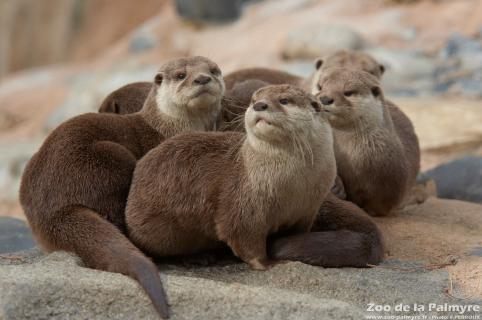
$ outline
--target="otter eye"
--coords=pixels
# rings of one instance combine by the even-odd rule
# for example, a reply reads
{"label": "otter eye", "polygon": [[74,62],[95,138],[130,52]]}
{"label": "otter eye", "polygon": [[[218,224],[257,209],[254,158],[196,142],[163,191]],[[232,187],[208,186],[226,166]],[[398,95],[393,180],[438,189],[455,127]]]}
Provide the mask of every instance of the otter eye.
{"label": "otter eye", "polygon": [[279,103],[283,105],[287,105],[289,102],[289,100],[285,98],[282,99],[281,100],[280,98]]}
{"label": "otter eye", "polygon": [[211,74],[216,75],[220,74],[220,70],[217,68],[211,68],[210,70]]}
{"label": "otter eye", "polygon": [[320,92],[322,88],[320,84],[317,84],[317,87]]}
{"label": "otter eye", "polygon": [[345,91],[344,94],[344,96],[349,97],[355,94],[356,92],[352,90],[348,90],[350,91]]}
{"label": "otter eye", "polygon": [[182,80],[186,78],[186,73],[182,72],[181,73],[177,73],[176,76],[176,77],[178,80]]}
{"label": "otter eye", "polygon": [[154,82],[158,85],[160,85],[162,82],[163,78],[162,74],[156,74],[155,79],[154,77]]}

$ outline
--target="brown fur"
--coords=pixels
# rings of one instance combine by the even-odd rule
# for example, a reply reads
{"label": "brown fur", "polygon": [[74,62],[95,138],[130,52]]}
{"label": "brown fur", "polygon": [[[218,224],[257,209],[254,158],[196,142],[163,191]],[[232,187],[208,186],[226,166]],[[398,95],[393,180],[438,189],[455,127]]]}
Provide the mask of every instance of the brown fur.
{"label": "brown fur", "polygon": [[[401,202],[409,189],[414,184],[419,168],[420,157],[417,138],[410,123],[398,109],[392,105],[385,103],[378,79],[366,72],[340,68],[334,68],[326,71],[320,82],[321,90],[317,95],[321,102],[331,124],[334,129],[335,143],[335,153],[337,162],[338,172],[344,184],[348,200],[352,201],[373,215],[387,215]],[[394,123],[400,124],[395,127]]]}
{"label": "brown fur", "polygon": [[[342,50],[335,53],[324,58],[320,58],[316,59],[315,64],[315,68],[323,73],[323,71],[334,67],[338,67],[355,70],[361,70],[369,73],[379,79],[381,78],[386,68],[381,64],[377,62],[374,58],[369,55],[362,52],[356,51],[350,51]],[[319,79],[319,74],[315,76]]]}
{"label": "brown fur", "polygon": [[305,79],[280,70],[265,68],[250,68],[237,70],[225,76],[226,86],[226,96],[238,99],[244,105],[248,105],[252,93],[263,86],[271,84],[290,84],[312,92],[314,94],[318,91],[317,86],[318,80],[324,71],[333,67],[340,67],[369,72],[380,79],[384,72],[385,68],[369,55],[361,52],[342,50],[323,58],[316,59],[315,64],[315,69],[312,75]]}
{"label": "brown fur", "polygon": [[[293,85],[308,88],[312,82],[311,78],[305,80],[299,77],[275,70],[260,68],[251,68],[232,73],[225,77],[228,99],[235,99],[237,104],[224,104],[223,109],[223,120],[220,129],[226,131],[235,130],[244,132],[244,122],[240,120],[246,109],[249,104],[253,92],[260,88],[273,83],[281,83],[285,82]],[[355,229],[357,233],[354,237],[335,236],[333,241],[327,241],[326,234],[300,235],[295,242],[279,239],[273,247],[271,251],[274,257],[288,260],[293,259],[325,266],[335,263],[330,252],[325,253],[320,250],[324,247],[319,247],[320,241],[330,243],[327,247],[335,249],[331,252],[347,252],[341,248],[354,248],[352,252],[356,252],[362,243],[356,244],[356,240],[365,241],[366,237],[373,237],[369,235],[359,235],[359,230]],[[330,216],[336,219],[340,215],[349,222],[349,212],[353,211],[354,221],[358,221],[356,212],[364,213],[357,205],[332,200],[333,205],[323,204],[321,211],[329,208]],[[413,127],[409,119],[394,105],[387,101],[397,129],[405,130],[407,135],[412,134],[416,142],[416,136],[413,135]],[[339,266],[359,266],[368,263],[375,263],[375,260],[363,260],[361,255],[347,254],[344,263],[339,262]],[[337,182],[332,190],[340,198],[346,198],[342,180],[337,178]],[[381,243],[381,235],[371,243],[373,252],[383,251],[377,243]],[[300,255],[293,255],[296,250],[301,250],[300,243],[306,248],[321,248],[312,252],[299,251]],[[409,154],[417,158],[418,143],[408,145],[415,150]],[[126,86],[117,91],[124,91],[130,87]],[[368,68],[380,66],[376,62]],[[370,223],[365,223],[375,229],[377,228]],[[379,231],[370,233],[380,235]],[[331,65],[329,61],[325,66]],[[315,236],[321,236],[318,240]],[[337,235],[335,232],[330,235]]]}
{"label": "brown fur", "polygon": [[[161,316],[168,317],[168,307],[156,266],[124,236],[125,226],[124,210],[136,161],[166,138],[178,133],[212,128],[220,108],[220,102],[224,89],[223,81],[217,69],[210,84],[195,83],[200,76],[205,77],[218,67],[213,62],[201,57],[174,60],[164,64],[157,76],[141,112],[126,115],[100,114],[84,114],[65,122],[52,132],[28,164],[23,175],[20,191],[20,201],[37,240],[47,251],[64,250],[76,253],[88,267],[125,274],[137,280],[146,291]],[[186,73],[183,80],[177,79],[180,73]],[[197,95],[207,90],[211,93]]]}
{"label": "brown fur", "polygon": [[212,133],[180,135],[170,139],[148,153],[138,164],[136,168],[126,210],[126,218],[130,237],[135,244],[148,253],[157,256],[167,256],[189,254],[218,247],[227,244],[237,256],[256,269],[267,269],[272,263],[267,257],[266,240],[268,235],[281,230],[296,234],[309,231],[320,206],[335,178],[335,167],[330,127],[320,115],[319,105],[311,96],[298,89],[284,85],[263,88],[254,94],[253,101],[245,116],[247,135],[239,133]]}
{"label": "brown fur", "polygon": [[382,234],[372,219],[362,210],[351,202],[342,200],[329,193],[320,210],[310,233],[279,238],[272,240],[270,246],[270,256],[275,259],[300,261],[308,264],[326,267],[365,267],[379,263],[383,260],[385,249]]}
{"label": "brown fur", "polygon": [[[141,110],[153,84],[150,82],[136,82],[121,87],[108,95],[103,101],[98,111],[100,113],[128,114],[137,112]],[[225,96],[222,100],[222,109],[216,122],[216,127],[222,131],[239,131],[238,127],[244,129],[243,125],[234,124],[236,117],[244,115],[246,108],[243,103],[246,99],[240,100],[234,97],[229,98]],[[249,104],[250,96],[247,103]]]}
{"label": "brown fur", "polygon": [[281,71],[267,68],[249,68],[236,71],[229,74],[225,76],[226,88],[226,92],[228,93],[235,88],[235,84],[241,83],[247,80],[257,80],[265,82],[273,85],[284,84],[288,84],[296,86],[300,86],[304,79],[286,72]]}
{"label": "brown fur", "polygon": [[137,112],[141,110],[144,103],[147,98],[152,87],[152,82],[136,82],[124,86],[110,93],[104,100],[99,108],[98,113],[128,114]]}

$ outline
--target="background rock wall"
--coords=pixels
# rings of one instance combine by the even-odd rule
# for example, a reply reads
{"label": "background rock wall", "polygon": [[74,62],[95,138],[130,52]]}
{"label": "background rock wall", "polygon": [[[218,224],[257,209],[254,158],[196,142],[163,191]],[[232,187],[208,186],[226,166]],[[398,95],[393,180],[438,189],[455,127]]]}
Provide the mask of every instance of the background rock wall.
{"label": "background rock wall", "polygon": [[165,1],[161,0],[144,0],[135,2],[128,0],[118,0],[114,1],[104,0],[0,0],[0,78],[12,72],[33,67],[64,62],[70,60],[79,60],[91,57],[109,46],[135,27],[158,12]]}

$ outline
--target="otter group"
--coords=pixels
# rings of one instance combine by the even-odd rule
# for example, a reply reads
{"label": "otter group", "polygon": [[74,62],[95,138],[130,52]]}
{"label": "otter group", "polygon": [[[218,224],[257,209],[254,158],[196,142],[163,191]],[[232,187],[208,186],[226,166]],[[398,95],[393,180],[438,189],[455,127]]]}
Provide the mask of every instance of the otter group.
{"label": "otter group", "polygon": [[190,254],[226,247],[254,269],[264,270],[283,260],[295,260],[326,267],[363,267],[381,262],[385,251],[382,234],[369,215],[388,215],[400,204],[415,181],[420,161],[418,141],[410,121],[399,108],[385,99],[379,80],[385,69],[372,58],[361,53],[343,51],[316,61],[313,75],[305,79],[281,71],[261,68],[243,69],[223,77],[218,66],[208,59],[201,57],[175,59],[164,64],[151,82],[133,83],[114,91],[102,102],[98,113],[81,115],[65,122],[52,132],[28,164],[22,177],[20,201],[37,241],[46,251],[65,250],[77,254],[88,267],[127,275],[138,281],[162,318],[169,318],[169,306],[153,258]]}

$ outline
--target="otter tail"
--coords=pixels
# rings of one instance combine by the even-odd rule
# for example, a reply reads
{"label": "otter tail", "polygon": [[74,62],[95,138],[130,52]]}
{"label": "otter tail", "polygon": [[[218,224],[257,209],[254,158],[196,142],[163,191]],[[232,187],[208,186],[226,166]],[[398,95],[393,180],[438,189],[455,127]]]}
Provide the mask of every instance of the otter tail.
{"label": "otter tail", "polygon": [[160,316],[164,318],[169,318],[169,308],[166,295],[161,282],[157,268],[154,263],[129,241],[117,228],[94,211],[81,206],[68,206],[54,213],[48,221],[43,222],[39,225],[32,224],[33,229],[41,245],[52,251],[59,250],[74,252],[80,257],[87,267],[126,275],[136,280],[146,292]]}
{"label": "otter tail", "polygon": [[322,205],[312,230],[313,232],[274,239],[270,242],[269,249],[270,256],[274,259],[299,261],[309,264],[327,267],[365,267],[380,263],[384,256],[384,242],[380,231],[371,218],[361,209],[353,203],[339,199],[330,194]]}

